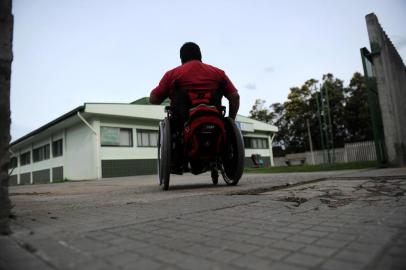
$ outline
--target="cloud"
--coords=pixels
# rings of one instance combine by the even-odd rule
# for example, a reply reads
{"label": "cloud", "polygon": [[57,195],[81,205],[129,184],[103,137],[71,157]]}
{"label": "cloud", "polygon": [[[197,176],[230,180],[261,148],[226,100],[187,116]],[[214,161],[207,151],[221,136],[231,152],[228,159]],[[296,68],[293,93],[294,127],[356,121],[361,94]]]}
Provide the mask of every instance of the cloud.
{"label": "cloud", "polygon": [[245,86],[245,88],[249,89],[250,90],[255,90],[256,88],[256,84],[251,82],[249,84],[248,82]]}
{"label": "cloud", "polygon": [[396,47],[398,50],[402,48],[406,47],[406,35],[394,35],[393,38],[393,42]]}
{"label": "cloud", "polygon": [[264,69],[265,72],[270,72],[270,73],[275,71],[274,67],[270,66],[266,67]]}

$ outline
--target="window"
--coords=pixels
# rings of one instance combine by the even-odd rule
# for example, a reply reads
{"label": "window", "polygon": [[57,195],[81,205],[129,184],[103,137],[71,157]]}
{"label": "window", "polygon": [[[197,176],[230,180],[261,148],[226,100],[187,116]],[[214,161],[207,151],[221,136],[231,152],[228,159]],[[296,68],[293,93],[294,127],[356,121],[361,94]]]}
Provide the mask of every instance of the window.
{"label": "window", "polygon": [[108,146],[127,147],[131,147],[133,146],[132,135],[132,129],[125,128],[109,127],[101,127],[101,145],[104,146]]}
{"label": "window", "polygon": [[18,166],[18,162],[17,157],[12,157],[10,160],[10,166],[9,164],[10,169],[16,168]]}
{"label": "window", "polygon": [[259,148],[258,145],[258,140],[254,138],[251,139],[252,143],[252,148],[256,149]]}
{"label": "window", "polygon": [[62,156],[63,154],[63,142],[61,138],[60,140],[54,141],[52,144],[52,151],[53,157],[55,157]]}
{"label": "window", "polygon": [[244,137],[244,142],[245,148],[258,149],[265,149],[269,148],[268,143],[268,139],[266,138],[260,138],[248,137]]}
{"label": "window", "polygon": [[30,164],[31,160],[31,157],[30,152],[26,152],[20,155],[20,164],[21,166],[25,165]]}
{"label": "window", "polygon": [[263,139],[258,139],[258,148],[260,149],[264,149],[265,147],[264,148],[265,144],[265,143]]}
{"label": "window", "polygon": [[140,147],[156,147],[157,145],[158,135],[158,131],[150,130],[137,130],[137,146]]}
{"label": "window", "polygon": [[50,158],[50,145],[48,144],[43,146],[42,146],[33,150],[33,161],[36,162],[48,159]]}
{"label": "window", "polygon": [[244,144],[245,148],[252,148],[251,142],[251,138],[246,137],[242,138],[244,139]]}

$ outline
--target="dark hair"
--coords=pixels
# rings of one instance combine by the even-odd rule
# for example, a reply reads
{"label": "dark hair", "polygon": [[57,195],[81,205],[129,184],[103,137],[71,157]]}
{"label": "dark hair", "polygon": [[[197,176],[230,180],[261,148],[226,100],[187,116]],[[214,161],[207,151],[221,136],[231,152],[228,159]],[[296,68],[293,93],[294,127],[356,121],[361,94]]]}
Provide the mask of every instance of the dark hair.
{"label": "dark hair", "polygon": [[201,52],[199,47],[196,43],[190,42],[186,42],[180,49],[180,56],[182,64],[192,60],[197,60],[201,61],[202,57]]}

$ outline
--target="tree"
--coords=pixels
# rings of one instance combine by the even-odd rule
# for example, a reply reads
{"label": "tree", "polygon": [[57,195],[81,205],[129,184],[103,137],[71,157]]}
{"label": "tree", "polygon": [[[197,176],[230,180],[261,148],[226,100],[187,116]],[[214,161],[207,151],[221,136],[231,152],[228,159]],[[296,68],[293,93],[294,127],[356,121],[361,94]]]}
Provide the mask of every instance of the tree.
{"label": "tree", "polygon": [[272,117],[270,114],[270,110],[263,106],[265,106],[265,100],[257,99],[250,112],[250,117],[257,120],[268,123],[271,123]]}
{"label": "tree", "polygon": [[[283,104],[279,103],[275,103],[267,108],[264,100],[257,100],[250,113],[250,117],[262,121],[276,125],[279,130],[274,139],[274,145],[284,149],[284,153],[301,152],[309,150],[309,141],[307,129],[307,121],[309,123],[314,149],[318,150],[327,144],[326,137],[331,147],[343,147],[344,143],[362,140],[368,140],[372,138],[371,121],[370,123],[366,94],[366,88],[361,74],[355,73],[348,88],[344,88],[342,80],[335,78],[333,74],[329,73],[322,76],[321,86],[317,86],[318,81],[314,79],[307,80],[301,87],[291,87],[287,100]],[[320,126],[324,127],[322,134]],[[319,88],[317,92],[313,89]],[[329,124],[325,127],[323,123]],[[331,130],[326,129],[331,126]],[[319,115],[318,104],[320,111]]]}
{"label": "tree", "polygon": [[364,77],[360,73],[356,72],[353,76],[350,82],[349,87],[345,89],[347,100],[345,108],[346,122],[346,126],[348,133],[347,141],[352,142],[369,140],[373,140],[373,133],[372,126],[368,104],[367,88],[364,81]]}
{"label": "tree", "polygon": [[344,92],[343,81],[335,77],[330,73],[327,74],[323,75],[323,82],[320,90],[324,97],[328,97],[328,102],[329,104],[327,113],[329,113],[328,117],[331,122],[332,134],[332,138],[334,143],[333,147],[343,147],[346,135],[345,122],[345,112],[344,107],[346,102]]}
{"label": "tree", "polygon": [[286,136],[288,141],[287,146],[287,152],[299,152],[306,151],[308,147],[308,139],[307,128],[306,124],[307,120],[311,120],[315,114],[317,110],[312,101],[312,94],[311,90],[313,86],[318,81],[311,79],[304,83],[301,87],[292,87],[288,96],[288,100],[284,103],[285,113],[286,122],[285,123],[288,136]]}
{"label": "tree", "polygon": [[10,127],[10,83],[12,54],[12,41],[13,21],[13,17],[11,13],[11,0],[0,1],[0,234],[6,234],[11,233],[8,224],[8,219],[10,212],[11,205],[8,194],[8,185],[9,177],[8,173],[9,163],[9,157]]}

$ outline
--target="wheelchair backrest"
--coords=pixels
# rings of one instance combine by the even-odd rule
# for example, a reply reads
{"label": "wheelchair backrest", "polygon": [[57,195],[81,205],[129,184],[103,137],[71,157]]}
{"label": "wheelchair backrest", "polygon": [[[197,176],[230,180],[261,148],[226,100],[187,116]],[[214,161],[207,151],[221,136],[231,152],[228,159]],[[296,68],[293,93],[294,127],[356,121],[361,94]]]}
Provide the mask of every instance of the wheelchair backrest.
{"label": "wheelchair backrest", "polygon": [[221,100],[223,96],[223,83],[220,82],[217,89],[201,89],[197,90],[193,89],[182,89],[176,81],[175,86],[171,102],[172,106],[171,111],[174,122],[178,124],[182,123],[184,149],[187,157],[194,158],[203,158],[212,156],[221,152],[226,140],[226,133],[223,118],[223,112],[221,104]]}

